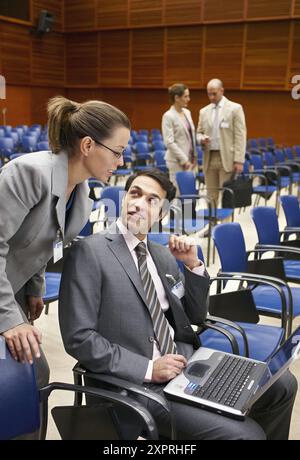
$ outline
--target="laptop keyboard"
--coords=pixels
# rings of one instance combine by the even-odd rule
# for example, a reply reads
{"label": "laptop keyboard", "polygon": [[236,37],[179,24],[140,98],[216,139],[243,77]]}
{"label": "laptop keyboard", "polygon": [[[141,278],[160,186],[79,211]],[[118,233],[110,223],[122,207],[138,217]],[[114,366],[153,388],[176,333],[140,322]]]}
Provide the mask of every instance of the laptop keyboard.
{"label": "laptop keyboard", "polygon": [[251,370],[256,367],[256,363],[251,362],[230,356],[226,354],[212,374],[203,386],[195,385],[191,395],[232,407],[234,407],[238,400],[243,390],[249,382],[250,374]]}

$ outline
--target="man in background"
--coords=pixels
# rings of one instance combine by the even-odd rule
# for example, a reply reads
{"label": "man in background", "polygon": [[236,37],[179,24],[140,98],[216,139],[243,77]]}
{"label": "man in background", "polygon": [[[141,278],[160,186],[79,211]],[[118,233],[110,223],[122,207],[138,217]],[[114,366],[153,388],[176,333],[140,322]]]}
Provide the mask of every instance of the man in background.
{"label": "man in background", "polygon": [[218,79],[212,79],[207,86],[207,92],[210,104],[200,110],[197,132],[197,140],[201,143],[204,148],[203,168],[208,194],[215,202],[218,206],[219,188],[223,187],[224,182],[229,181],[234,174],[242,173],[245,157],[247,133],[244,112],[242,106],[227,99],[224,95],[224,89],[222,81]]}

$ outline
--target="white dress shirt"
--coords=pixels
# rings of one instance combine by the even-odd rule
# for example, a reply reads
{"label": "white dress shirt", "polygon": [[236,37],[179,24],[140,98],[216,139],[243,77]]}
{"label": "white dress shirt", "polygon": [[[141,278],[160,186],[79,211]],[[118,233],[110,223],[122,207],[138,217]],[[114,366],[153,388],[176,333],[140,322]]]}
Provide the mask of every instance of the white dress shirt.
{"label": "white dress shirt", "polygon": [[[159,302],[163,311],[167,311],[169,308],[169,303],[165,291],[164,287],[160,278],[154,262],[150,253],[148,249],[147,240],[146,236],[143,242],[144,242],[146,246],[147,253],[146,258],[147,262],[147,266],[153,281]],[[118,228],[123,236],[127,246],[133,259],[137,269],[139,272],[137,255],[135,249],[141,241],[132,233],[126,228],[120,219],[118,219],[117,224]],[[161,357],[161,354],[156,341],[153,341],[153,351],[152,360],[150,360],[144,380],[145,382],[149,382],[152,380],[153,362],[157,359]],[[200,265],[202,266],[197,267],[192,270],[193,273],[200,276],[204,276],[205,268],[204,264]],[[170,332],[173,340],[174,338],[174,330],[168,322],[170,328]]]}
{"label": "white dress shirt", "polygon": [[[221,113],[222,109],[224,106],[224,98],[222,97],[218,104],[213,104],[212,113],[212,124],[213,128],[212,135],[210,150],[220,150],[220,133]],[[218,111],[218,127],[216,131],[214,131],[214,126],[215,120],[217,113],[217,109]]]}

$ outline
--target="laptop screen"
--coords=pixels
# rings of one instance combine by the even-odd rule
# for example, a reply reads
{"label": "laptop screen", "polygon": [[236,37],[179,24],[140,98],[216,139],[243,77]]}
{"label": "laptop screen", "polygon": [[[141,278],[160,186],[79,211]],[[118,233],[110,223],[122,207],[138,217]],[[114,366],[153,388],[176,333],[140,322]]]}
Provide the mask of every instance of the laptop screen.
{"label": "laptop screen", "polygon": [[272,375],[275,375],[292,357],[295,352],[299,354],[300,350],[299,351],[300,345],[300,326],[280,348],[269,361],[268,364],[269,369]]}

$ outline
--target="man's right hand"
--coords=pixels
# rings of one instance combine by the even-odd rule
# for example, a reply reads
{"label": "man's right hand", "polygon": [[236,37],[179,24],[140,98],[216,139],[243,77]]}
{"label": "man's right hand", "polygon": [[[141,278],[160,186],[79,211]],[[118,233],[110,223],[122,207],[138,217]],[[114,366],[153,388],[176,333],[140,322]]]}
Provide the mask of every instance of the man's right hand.
{"label": "man's right hand", "polygon": [[163,383],[167,382],[171,380],[179,374],[180,374],[182,370],[186,367],[187,361],[184,356],[175,354],[167,354],[162,357],[155,360],[153,364],[152,379],[152,383]]}
{"label": "man's right hand", "polygon": [[193,165],[192,164],[190,161],[187,161],[183,166],[184,170],[186,171],[191,170]]}
{"label": "man's right hand", "polygon": [[11,354],[13,358],[23,363],[27,360],[31,365],[33,362],[33,354],[35,358],[40,358],[40,352],[39,347],[42,341],[41,342],[42,337],[40,332],[33,326],[27,323],[23,323],[15,327],[6,331],[2,334],[6,340],[7,345]]}
{"label": "man's right hand", "polygon": [[201,143],[205,145],[208,145],[211,141],[210,137],[206,135],[203,135],[202,140],[201,138]]}

